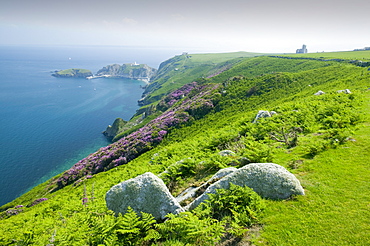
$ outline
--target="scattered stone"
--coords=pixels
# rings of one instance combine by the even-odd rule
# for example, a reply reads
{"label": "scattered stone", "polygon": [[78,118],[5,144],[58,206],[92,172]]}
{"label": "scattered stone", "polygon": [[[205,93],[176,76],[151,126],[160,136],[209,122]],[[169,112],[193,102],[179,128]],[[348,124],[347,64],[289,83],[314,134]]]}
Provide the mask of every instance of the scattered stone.
{"label": "scattered stone", "polygon": [[235,171],[208,187],[205,192],[184,209],[193,209],[199,205],[200,203],[209,198],[208,195],[210,193],[215,194],[217,189],[228,189],[231,183],[241,186],[247,186],[251,188],[262,197],[275,200],[286,199],[294,195],[304,195],[304,191],[298,179],[291,173],[281,166],[273,163],[254,163],[243,167]]}
{"label": "scattered stone", "polygon": [[320,90],[313,95],[322,95],[326,93],[324,92]]}
{"label": "scattered stone", "polygon": [[259,120],[257,119],[270,117],[278,113],[274,112],[276,111],[271,111],[271,112],[263,110],[260,110],[257,114],[253,122],[254,123],[255,123]]}
{"label": "scattered stone", "polygon": [[216,180],[218,180],[238,170],[237,168],[231,167],[227,167],[229,168],[225,168],[221,169],[208,180],[207,183],[211,183],[215,181]]}
{"label": "scattered stone", "polygon": [[126,213],[129,206],[138,213],[143,212],[152,214],[156,220],[165,219],[165,216],[170,213],[177,214],[184,211],[180,205],[170,193],[163,181],[152,173],[148,172],[134,178],[124,181],[112,187],[106,194],[106,202],[108,209],[112,210],[116,213]]}
{"label": "scattered stone", "polygon": [[234,152],[230,150],[223,150],[218,153],[220,156],[236,156],[235,152]]}
{"label": "scattered stone", "polygon": [[177,195],[176,200],[180,203],[183,201],[196,196],[200,190],[205,190],[213,183],[230,174],[231,173],[236,171],[237,169],[233,167],[229,167],[229,168],[220,169],[217,173],[212,176],[206,183],[198,187],[190,187],[184,191],[178,196]]}
{"label": "scattered stone", "polygon": [[348,89],[344,89],[346,90],[338,90],[337,93],[342,93],[349,94],[353,93]]}
{"label": "scattered stone", "polygon": [[251,160],[249,158],[245,157],[242,157],[238,159],[239,163],[239,166],[244,166],[251,163]]}

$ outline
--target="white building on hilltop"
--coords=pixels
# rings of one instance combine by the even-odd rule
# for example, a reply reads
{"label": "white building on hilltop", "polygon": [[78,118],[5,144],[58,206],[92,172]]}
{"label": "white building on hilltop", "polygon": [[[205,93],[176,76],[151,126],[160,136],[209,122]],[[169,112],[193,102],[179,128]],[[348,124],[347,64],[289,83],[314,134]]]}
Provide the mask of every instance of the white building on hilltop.
{"label": "white building on hilltop", "polygon": [[297,53],[307,53],[307,49],[305,44],[303,44],[301,49],[297,49],[296,52]]}

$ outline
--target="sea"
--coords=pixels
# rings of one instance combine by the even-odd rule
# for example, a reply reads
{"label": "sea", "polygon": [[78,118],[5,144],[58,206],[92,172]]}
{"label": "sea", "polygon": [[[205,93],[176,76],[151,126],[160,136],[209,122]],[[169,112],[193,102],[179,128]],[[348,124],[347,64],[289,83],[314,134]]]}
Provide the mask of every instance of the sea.
{"label": "sea", "polygon": [[9,202],[28,191],[33,187],[68,169],[81,159],[109,143],[101,133],[118,117],[128,121],[138,108],[137,102],[141,97],[145,83],[137,80],[100,78],[90,80],[74,78],[57,78],[52,76],[53,71],[71,68],[83,68],[91,70],[94,74],[103,67],[110,64],[134,63],[145,64],[158,69],[160,63],[176,55],[181,54],[181,50],[164,48],[131,47],[119,46],[0,46],[0,206]]}

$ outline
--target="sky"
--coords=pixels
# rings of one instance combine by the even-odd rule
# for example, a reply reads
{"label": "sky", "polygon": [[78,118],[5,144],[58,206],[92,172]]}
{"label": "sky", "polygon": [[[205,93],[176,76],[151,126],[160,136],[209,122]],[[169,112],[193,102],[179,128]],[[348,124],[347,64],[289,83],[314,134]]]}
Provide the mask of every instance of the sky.
{"label": "sky", "polygon": [[314,0],[308,1],[294,0],[133,0],[11,0],[0,3],[0,45],[102,45],[181,48],[185,51],[193,51],[222,52],[239,51],[275,53],[293,53],[305,43],[309,52],[353,50],[370,46],[370,27],[369,0]]}

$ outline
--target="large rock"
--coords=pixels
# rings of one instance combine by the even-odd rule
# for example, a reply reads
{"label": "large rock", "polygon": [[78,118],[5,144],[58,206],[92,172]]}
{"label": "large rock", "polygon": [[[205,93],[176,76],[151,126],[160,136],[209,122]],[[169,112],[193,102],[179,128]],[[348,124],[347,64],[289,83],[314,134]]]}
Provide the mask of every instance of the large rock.
{"label": "large rock", "polygon": [[231,183],[240,186],[247,186],[251,188],[262,197],[275,200],[286,199],[294,195],[304,195],[304,191],[298,179],[291,173],[281,166],[273,163],[254,163],[243,167],[235,171],[208,187],[204,193],[185,208],[188,209],[193,209],[199,205],[200,203],[209,198],[208,193],[215,194],[217,189],[228,189]]}
{"label": "large rock", "polygon": [[257,123],[258,121],[258,119],[262,118],[266,118],[271,117],[276,114],[278,114],[274,111],[270,111],[260,110],[259,111],[256,116],[253,122],[253,123]]}
{"label": "large rock", "polygon": [[320,90],[313,95],[322,95],[326,93],[324,92]]}
{"label": "large rock", "polygon": [[103,131],[103,135],[107,137],[110,141],[111,140],[120,132],[127,122],[120,118],[116,118],[112,126],[110,125],[107,127],[105,131]]}
{"label": "large rock", "polygon": [[183,202],[183,201],[196,196],[199,191],[203,191],[207,189],[212,183],[217,182],[217,181],[233,172],[235,172],[237,169],[233,167],[229,167],[229,168],[220,169],[217,173],[212,176],[206,183],[198,187],[190,187],[177,196],[176,199],[179,203]]}
{"label": "large rock", "polygon": [[342,93],[349,94],[353,93],[348,89],[344,89],[346,90],[338,90],[337,93]]}
{"label": "large rock", "polygon": [[148,172],[136,177],[120,183],[112,187],[106,194],[106,202],[108,209],[112,210],[116,213],[126,213],[129,206],[138,213],[143,212],[152,214],[157,220],[164,219],[166,215],[170,213],[177,214],[184,211],[183,209],[176,200],[170,193],[163,181],[152,173]]}

